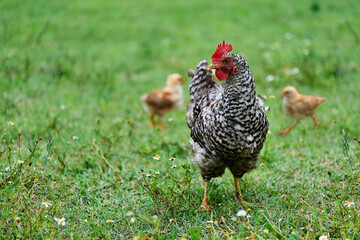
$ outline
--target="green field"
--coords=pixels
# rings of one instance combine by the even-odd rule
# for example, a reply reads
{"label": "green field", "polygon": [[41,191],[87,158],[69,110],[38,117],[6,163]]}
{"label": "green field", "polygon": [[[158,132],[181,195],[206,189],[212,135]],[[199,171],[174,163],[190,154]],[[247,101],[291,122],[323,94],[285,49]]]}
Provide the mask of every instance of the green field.
{"label": "green field", "polygon": [[[307,0],[303,1],[188,1],[93,1],[2,0],[0,4],[0,124],[1,131],[0,158],[0,234],[3,239],[303,239],[318,239],[325,234],[330,239],[360,239],[360,145],[354,137],[360,138],[360,79],[360,5],[358,0],[330,1]],[[209,61],[218,44],[224,40],[232,44],[234,53],[239,53],[247,60],[254,77],[258,94],[267,96],[268,115],[271,131],[260,156],[257,169],[242,178],[241,185],[244,198],[251,205],[243,207],[235,201],[233,179],[228,170],[221,178],[211,180],[209,199],[214,211],[200,211],[203,190],[200,172],[191,159],[192,153],[188,146],[189,132],[185,119],[186,107],[189,101],[187,70],[205,58]],[[140,100],[142,94],[164,86],[167,75],[176,71],[185,77],[183,108],[165,115],[166,131],[153,128]],[[285,137],[275,134],[280,130],[290,125],[293,120],[282,112],[280,92],[286,85],[295,85],[300,93],[327,97],[327,101],[319,107],[316,115],[321,124],[317,129],[310,118],[302,121]],[[247,213],[247,217],[236,217],[236,213],[243,208]],[[66,219],[63,225],[53,218]],[[152,159],[159,154],[160,160]]]}

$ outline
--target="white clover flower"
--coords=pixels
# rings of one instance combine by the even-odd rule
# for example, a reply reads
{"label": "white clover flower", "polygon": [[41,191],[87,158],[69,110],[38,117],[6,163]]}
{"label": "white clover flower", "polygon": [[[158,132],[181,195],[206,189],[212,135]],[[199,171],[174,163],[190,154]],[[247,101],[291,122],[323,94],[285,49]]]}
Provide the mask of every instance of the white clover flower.
{"label": "white clover flower", "polygon": [[174,165],[170,168],[176,168],[177,166],[178,165]]}
{"label": "white clover flower", "polygon": [[61,106],[60,104],[60,109],[63,110],[67,107],[63,104]]}
{"label": "white clover flower", "polygon": [[13,126],[14,124],[14,122],[10,121],[9,120],[8,125]]}
{"label": "white clover flower", "polygon": [[354,202],[349,201],[343,205],[348,206],[346,207],[351,208],[354,204]]}
{"label": "white clover flower", "polygon": [[245,217],[247,214],[248,213],[244,210],[241,210],[237,212],[236,215],[236,216],[241,217]]}
{"label": "white clover flower", "polygon": [[177,159],[173,157],[172,156],[169,160],[169,161],[173,161]]}
{"label": "white clover flower", "polygon": [[152,175],[150,174],[146,174],[147,177],[152,177]]}
{"label": "white clover flower", "polygon": [[84,222],[88,222],[88,220],[86,219],[84,219]]}
{"label": "white clover flower", "polygon": [[276,41],[275,43],[274,41],[274,43],[270,45],[270,49],[272,50],[279,49],[281,47],[280,43]]}
{"label": "white clover flower", "polygon": [[267,230],[266,228],[264,231],[265,234],[268,234],[269,232],[268,228]]}
{"label": "white clover flower", "polygon": [[64,226],[66,223],[64,218],[58,218],[54,217],[54,218],[57,222],[59,226],[60,225]]}
{"label": "white clover flower", "polygon": [[106,221],[106,223],[110,223],[114,222],[114,221],[110,219]]}
{"label": "white clover flower", "polygon": [[6,168],[5,169],[6,172],[10,171],[10,167],[8,167]]}
{"label": "white clover flower", "polygon": [[161,173],[158,171],[154,173],[157,174],[159,175]]}
{"label": "white clover flower", "polygon": [[272,131],[268,130],[267,134],[271,134],[271,132]]}
{"label": "white clover flower", "polygon": [[299,68],[296,67],[292,69],[291,68],[290,73],[291,75],[295,75],[299,73],[300,69],[299,71]]}
{"label": "white clover flower", "polygon": [[287,75],[295,75],[299,73],[300,71],[301,70],[297,67],[296,67],[292,69],[288,69],[284,70],[284,73]]}
{"label": "white clover flower", "polygon": [[134,214],[134,213],[130,211],[125,214],[127,216],[133,216]]}
{"label": "white clover flower", "polygon": [[285,33],[284,37],[289,40],[293,38],[293,35],[291,33],[287,32],[288,33]]}
{"label": "white clover flower", "polygon": [[328,240],[329,239],[327,235],[323,235],[319,237],[319,240]]}
{"label": "white clover flower", "polygon": [[71,138],[74,140],[78,140],[79,138],[79,137],[75,135]]}
{"label": "white clover flower", "polygon": [[53,205],[47,201],[43,202],[42,201],[42,205],[44,205],[47,209],[50,205],[51,206]]}
{"label": "white clover flower", "polygon": [[270,110],[270,107],[269,106],[265,106],[264,109],[265,112]]}
{"label": "white clover flower", "polygon": [[159,155],[155,155],[153,158],[153,159],[158,160],[160,159],[160,156]]}
{"label": "white clover flower", "polygon": [[264,79],[269,82],[270,82],[275,80],[275,77],[273,75],[269,75]]}
{"label": "white clover flower", "polygon": [[271,61],[272,59],[271,54],[268,52],[264,52],[266,53],[263,53],[264,58],[268,61]]}
{"label": "white clover flower", "polygon": [[274,99],[277,98],[273,95],[270,95],[269,98],[270,99]]}
{"label": "white clover flower", "polygon": [[15,217],[16,222],[17,221],[20,221],[21,220],[20,217]]}
{"label": "white clover flower", "polygon": [[18,159],[18,164],[23,164],[24,162],[25,161],[19,160]]}
{"label": "white clover flower", "polygon": [[133,224],[135,223],[135,218],[133,217],[130,219],[130,223]]}
{"label": "white clover flower", "polygon": [[263,42],[259,42],[258,45],[260,48],[263,48],[267,45]]}

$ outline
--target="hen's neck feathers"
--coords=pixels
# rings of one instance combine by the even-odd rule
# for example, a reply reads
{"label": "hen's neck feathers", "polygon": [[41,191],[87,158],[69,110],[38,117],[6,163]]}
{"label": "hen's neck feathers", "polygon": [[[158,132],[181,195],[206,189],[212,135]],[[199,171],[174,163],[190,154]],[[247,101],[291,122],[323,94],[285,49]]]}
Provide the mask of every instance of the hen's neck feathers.
{"label": "hen's neck feathers", "polygon": [[235,74],[231,74],[225,82],[223,86],[224,90],[223,99],[224,108],[228,108],[232,105],[236,105],[237,107],[242,109],[247,108],[256,104],[256,93],[254,81],[250,69],[246,66],[242,66],[240,63]]}

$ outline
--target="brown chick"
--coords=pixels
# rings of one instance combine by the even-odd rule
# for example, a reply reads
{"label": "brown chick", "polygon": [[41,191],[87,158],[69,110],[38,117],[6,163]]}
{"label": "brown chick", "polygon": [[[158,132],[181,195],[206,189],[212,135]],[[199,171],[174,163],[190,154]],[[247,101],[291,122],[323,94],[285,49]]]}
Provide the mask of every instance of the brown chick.
{"label": "brown chick", "polygon": [[182,94],[183,96],[183,90],[179,83],[184,83],[185,81],[181,75],[177,73],[175,73],[168,76],[167,81],[167,86],[164,88],[155,90],[142,96],[140,100],[144,102],[145,108],[150,114],[151,126],[156,127],[155,119],[154,118],[156,114],[158,117],[159,128],[164,131],[164,126],[162,122],[162,118],[164,114],[182,105],[183,99]]}
{"label": "brown chick", "polygon": [[312,117],[316,126],[320,124],[316,119],[315,115],[315,111],[320,104],[324,102],[326,98],[314,96],[304,95],[298,93],[294,86],[288,86],[283,89],[281,96],[283,100],[282,106],[285,113],[290,115],[294,117],[295,119],[294,123],[289,127],[277,133],[281,135],[285,135],[303,118],[308,117]]}

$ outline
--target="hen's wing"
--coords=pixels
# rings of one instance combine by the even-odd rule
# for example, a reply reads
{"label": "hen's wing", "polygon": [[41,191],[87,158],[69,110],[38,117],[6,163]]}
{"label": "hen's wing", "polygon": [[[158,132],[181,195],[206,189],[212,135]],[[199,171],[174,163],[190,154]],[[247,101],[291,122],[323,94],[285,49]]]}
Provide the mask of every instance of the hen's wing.
{"label": "hen's wing", "polygon": [[203,60],[197,65],[197,69],[193,75],[193,79],[189,85],[190,99],[190,104],[188,107],[187,113],[186,115],[189,128],[193,127],[197,117],[199,114],[202,108],[204,108],[209,101],[212,101],[209,98],[210,93],[213,92],[222,91],[221,85],[216,82],[212,77],[210,72],[207,68],[207,61]]}
{"label": "hen's wing", "polygon": [[164,89],[160,89],[153,91],[145,95],[141,98],[148,106],[161,110],[162,110],[174,107],[176,104],[176,97],[170,92]]}

